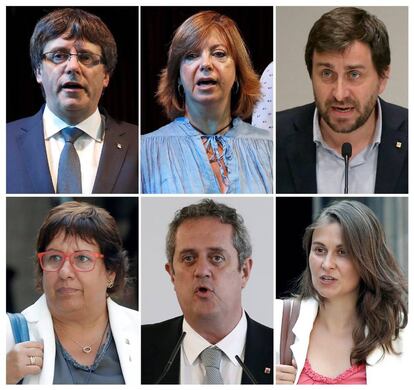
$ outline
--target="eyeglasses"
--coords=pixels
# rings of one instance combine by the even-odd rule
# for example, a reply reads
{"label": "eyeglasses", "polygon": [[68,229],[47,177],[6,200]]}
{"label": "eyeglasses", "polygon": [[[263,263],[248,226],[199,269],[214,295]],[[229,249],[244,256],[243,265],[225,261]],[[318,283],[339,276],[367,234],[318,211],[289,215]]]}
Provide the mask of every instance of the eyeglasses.
{"label": "eyeglasses", "polygon": [[39,263],[43,271],[50,272],[55,272],[60,270],[63,266],[66,260],[69,260],[71,265],[76,271],[83,272],[88,272],[93,270],[98,259],[102,259],[104,256],[100,253],[95,253],[87,250],[68,253],[53,250],[39,253],[37,255]]}
{"label": "eyeglasses", "polygon": [[86,52],[75,53],[71,53],[63,51],[53,51],[47,52],[42,54],[42,58],[50,61],[55,64],[61,64],[66,62],[70,60],[72,56],[76,56],[78,61],[82,64],[88,67],[92,67],[104,62],[103,59],[100,55],[92,53]]}

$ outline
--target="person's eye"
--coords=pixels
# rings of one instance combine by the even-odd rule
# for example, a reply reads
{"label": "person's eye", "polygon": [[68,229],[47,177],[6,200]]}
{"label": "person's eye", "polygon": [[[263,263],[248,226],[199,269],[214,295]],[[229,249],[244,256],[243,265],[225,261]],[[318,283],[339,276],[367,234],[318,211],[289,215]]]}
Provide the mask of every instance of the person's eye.
{"label": "person's eye", "polygon": [[321,255],[325,253],[326,252],[325,248],[319,246],[315,246],[313,249],[313,252],[317,255]]}
{"label": "person's eye", "polygon": [[85,52],[81,52],[83,53],[79,53],[78,56],[79,60],[83,63],[91,63],[93,59],[93,55],[89,53]]}
{"label": "person's eye", "polygon": [[217,58],[224,58],[228,55],[227,54],[224,50],[216,50],[213,52],[213,56]]}
{"label": "person's eye", "polygon": [[329,69],[323,69],[321,72],[321,77],[324,79],[331,79],[333,76],[333,72]]}
{"label": "person's eye", "polygon": [[344,249],[339,249],[338,251],[338,255],[343,256],[343,257],[348,256],[348,252]]}
{"label": "person's eye", "polygon": [[63,256],[56,254],[52,254],[48,256],[47,255],[47,260],[51,262],[58,262],[62,261]]}
{"label": "person's eye", "polygon": [[356,80],[360,78],[361,77],[361,73],[355,70],[348,72],[349,78],[351,80]]}
{"label": "person's eye", "polygon": [[68,58],[68,53],[57,51],[52,53],[52,60],[55,62],[63,62],[67,60]]}
{"label": "person's eye", "polygon": [[82,263],[86,263],[92,261],[91,256],[84,254],[80,254],[76,256],[76,261]]}
{"label": "person's eye", "polygon": [[194,52],[188,52],[190,53],[186,53],[184,57],[185,60],[191,60],[189,61],[196,59],[198,56],[198,54]]}
{"label": "person's eye", "polygon": [[225,261],[225,260],[224,256],[220,255],[213,255],[212,257],[212,261],[215,263],[221,263]]}
{"label": "person's eye", "polygon": [[195,256],[191,255],[186,255],[182,257],[182,262],[188,264],[190,264],[194,262],[195,258]]}

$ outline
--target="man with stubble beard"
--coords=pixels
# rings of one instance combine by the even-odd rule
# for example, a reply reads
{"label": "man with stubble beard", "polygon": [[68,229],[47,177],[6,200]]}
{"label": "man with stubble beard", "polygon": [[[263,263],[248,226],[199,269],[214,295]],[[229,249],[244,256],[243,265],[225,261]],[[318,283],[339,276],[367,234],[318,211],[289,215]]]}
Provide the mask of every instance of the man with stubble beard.
{"label": "man with stubble beard", "polygon": [[313,26],[309,34],[305,52],[305,60],[312,83],[315,102],[310,104],[277,113],[276,185],[278,193],[343,193],[345,185],[345,168],[342,146],[345,142],[351,144],[351,156],[349,162],[349,193],[408,193],[408,110],[386,102],[379,97],[385,89],[390,72],[390,51],[388,34],[384,23],[364,10],[352,7],[340,7],[325,13]]}

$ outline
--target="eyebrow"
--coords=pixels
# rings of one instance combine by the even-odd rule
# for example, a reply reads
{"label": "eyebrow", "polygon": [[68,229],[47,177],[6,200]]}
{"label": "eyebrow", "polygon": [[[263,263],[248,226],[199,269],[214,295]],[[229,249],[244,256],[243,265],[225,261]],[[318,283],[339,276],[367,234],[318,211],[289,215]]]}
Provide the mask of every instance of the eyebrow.
{"label": "eyebrow", "polygon": [[[323,243],[319,241],[313,241],[311,244],[311,246],[316,245],[318,245],[326,247],[327,246]],[[336,244],[336,248],[344,247],[346,246],[342,243],[337,245]]]}
{"label": "eyebrow", "polygon": [[[365,66],[361,64],[352,64],[351,65],[347,65],[344,67],[348,70],[359,69],[366,69],[366,66]],[[328,62],[317,62],[315,65],[315,66],[320,67],[326,67],[330,69],[334,69],[335,67],[334,65]]]}
{"label": "eyebrow", "polygon": [[[211,252],[220,252],[227,253],[226,249],[222,247],[208,247],[207,250]],[[195,253],[199,252],[199,251],[193,248],[185,248],[181,250],[180,250],[179,254],[191,253]]]}

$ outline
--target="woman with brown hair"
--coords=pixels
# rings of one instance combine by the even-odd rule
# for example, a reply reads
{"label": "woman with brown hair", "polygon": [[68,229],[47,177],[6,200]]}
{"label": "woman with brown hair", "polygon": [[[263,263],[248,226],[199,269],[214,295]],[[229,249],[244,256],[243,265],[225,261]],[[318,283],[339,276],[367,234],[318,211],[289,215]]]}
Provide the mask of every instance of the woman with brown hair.
{"label": "woman with brown hair", "polygon": [[157,94],[158,100],[172,122],[154,132],[143,136],[141,144],[141,180],[143,193],[272,193],[272,138],[268,131],[254,127],[243,121],[251,115],[254,106],[260,97],[260,82],[252,66],[246,46],[234,21],[228,17],[213,11],[202,11],[188,18],[176,31],[169,50],[167,67],[161,73]]}
{"label": "woman with brown hair", "polygon": [[[300,313],[293,330],[295,340],[291,347],[293,358],[291,364],[276,364],[276,384],[376,384],[395,383],[394,379],[403,371],[405,355],[403,351],[403,330],[407,323],[407,283],[395,259],[386,245],[384,230],[374,213],[366,206],[356,201],[343,200],[325,208],[315,222],[306,229],[303,240],[303,244],[308,260],[307,266],[299,281],[299,290],[295,298],[300,301]],[[277,300],[277,314],[282,318],[282,301]],[[280,355],[275,360],[280,362]]]}

